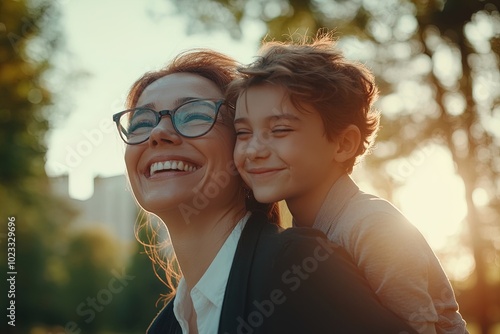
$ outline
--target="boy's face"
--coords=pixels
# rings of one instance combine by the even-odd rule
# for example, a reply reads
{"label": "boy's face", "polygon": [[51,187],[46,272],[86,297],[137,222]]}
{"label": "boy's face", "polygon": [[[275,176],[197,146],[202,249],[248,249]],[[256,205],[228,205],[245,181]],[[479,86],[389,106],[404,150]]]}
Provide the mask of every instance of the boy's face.
{"label": "boy's face", "polygon": [[292,211],[292,205],[309,206],[318,210],[332,183],[341,175],[343,170],[336,160],[337,145],[335,141],[329,141],[326,136],[324,125],[319,113],[313,110],[306,112],[295,108],[287,96],[285,88],[268,84],[251,87],[239,97],[236,105],[235,128],[237,135],[234,157],[236,165],[245,182],[251,187],[257,200],[266,203],[285,200]]}

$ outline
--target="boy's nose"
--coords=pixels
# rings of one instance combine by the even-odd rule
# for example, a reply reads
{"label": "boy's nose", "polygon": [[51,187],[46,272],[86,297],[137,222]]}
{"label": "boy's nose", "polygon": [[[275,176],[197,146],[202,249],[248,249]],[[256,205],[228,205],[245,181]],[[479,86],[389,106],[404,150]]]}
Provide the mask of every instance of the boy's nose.
{"label": "boy's nose", "polygon": [[250,141],[247,147],[246,148],[246,152],[245,152],[248,159],[253,160],[259,158],[264,158],[268,156],[269,154],[269,150],[266,143],[265,139],[261,136],[254,136]]}

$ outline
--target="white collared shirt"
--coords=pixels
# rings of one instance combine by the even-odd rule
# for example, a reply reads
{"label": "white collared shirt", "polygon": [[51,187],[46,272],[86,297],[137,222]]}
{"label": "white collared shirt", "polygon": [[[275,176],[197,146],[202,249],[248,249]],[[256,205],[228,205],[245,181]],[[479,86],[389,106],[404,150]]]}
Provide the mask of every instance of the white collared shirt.
{"label": "white collared shirt", "polygon": [[251,214],[252,213],[248,212],[237,224],[226,240],[208,268],[201,278],[191,291],[188,291],[184,277],[179,281],[173,307],[174,314],[179,323],[183,333],[188,334],[189,332],[188,320],[191,316],[191,308],[189,307],[188,298],[191,298],[196,315],[197,322],[198,334],[210,334],[217,333],[224,296],[227,283],[231,267],[237,246],[239,240],[243,229]]}

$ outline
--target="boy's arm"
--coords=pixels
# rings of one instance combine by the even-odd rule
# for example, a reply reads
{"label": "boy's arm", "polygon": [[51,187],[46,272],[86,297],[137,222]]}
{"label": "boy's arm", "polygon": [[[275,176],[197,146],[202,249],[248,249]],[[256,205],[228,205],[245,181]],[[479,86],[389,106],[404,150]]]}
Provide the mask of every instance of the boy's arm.
{"label": "boy's arm", "polygon": [[429,323],[427,326],[421,326],[422,330],[418,332],[421,334],[437,334],[436,329],[434,324]]}
{"label": "boy's arm", "polygon": [[420,333],[436,333],[435,324],[439,324],[439,328],[449,329],[449,333],[457,333],[457,329],[466,327],[458,312],[458,308],[451,285],[438,260],[428,244],[418,230],[408,222],[392,215],[383,213],[371,215],[366,221],[359,223],[350,234],[349,249],[357,264],[384,305],[406,320]]}

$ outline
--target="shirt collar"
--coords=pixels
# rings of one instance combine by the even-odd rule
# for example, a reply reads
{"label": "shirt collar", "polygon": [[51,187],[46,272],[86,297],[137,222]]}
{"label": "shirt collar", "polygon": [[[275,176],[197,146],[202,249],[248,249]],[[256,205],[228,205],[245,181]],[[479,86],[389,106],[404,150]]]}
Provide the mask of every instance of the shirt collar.
{"label": "shirt collar", "polygon": [[[189,308],[185,308],[186,300],[190,294],[195,309],[202,307],[208,303],[212,304],[216,307],[220,309],[222,305],[226,286],[237,245],[243,229],[251,214],[250,211],[239,221],[230,234],[213,260],[208,268],[193,289],[189,293],[184,277],[181,278],[178,285],[173,309],[176,317],[179,321],[182,327],[187,325],[186,321],[190,316]],[[196,297],[193,296],[193,291]]]}
{"label": "shirt collar", "polygon": [[199,292],[214,305],[221,307],[227,282],[237,245],[244,227],[251,214],[249,211],[238,223],[226,240],[209,267],[193,289]]}
{"label": "shirt collar", "polygon": [[327,195],[316,217],[313,227],[322,231],[326,234],[335,229],[337,220],[343,211],[345,206],[350,200],[355,195],[359,192],[359,188],[348,174],[343,174],[333,185]]}

